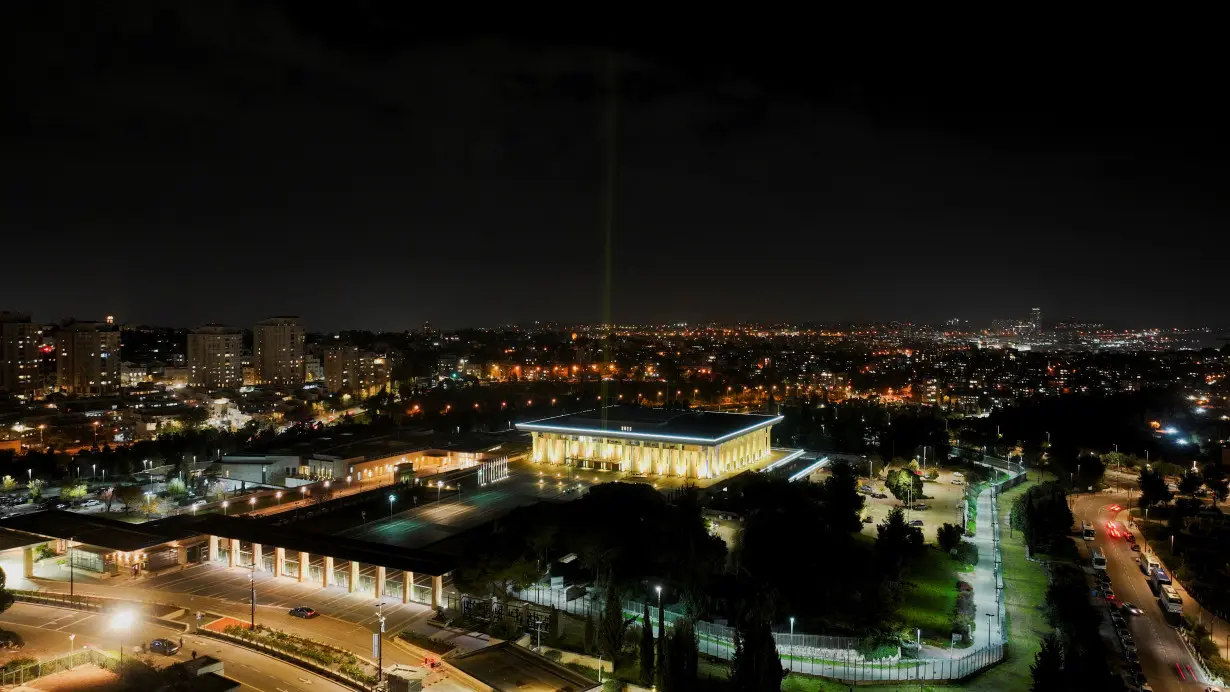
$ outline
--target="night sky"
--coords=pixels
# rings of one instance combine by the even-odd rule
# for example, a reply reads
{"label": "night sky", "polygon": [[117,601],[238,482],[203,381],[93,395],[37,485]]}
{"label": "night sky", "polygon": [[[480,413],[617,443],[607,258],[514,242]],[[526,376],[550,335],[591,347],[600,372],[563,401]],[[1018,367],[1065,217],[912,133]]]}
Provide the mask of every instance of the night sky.
{"label": "night sky", "polygon": [[643,32],[527,31],[514,24],[433,32],[428,21],[374,4],[46,2],[6,20],[16,59],[5,65],[4,176],[0,213],[6,249],[2,309],[30,312],[41,321],[114,315],[122,322],[191,326],[208,321],[246,325],[272,314],[299,314],[310,329],[490,326],[535,320],[601,321],[604,69],[613,54],[619,69],[613,316],[617,322],[968,319],[976,326],[1040,306],[1049,319],[1071,316],[1120,324],[1175,326],[1228,322],[1225,257],[1230,234],[1222,76],[1199,58],[1095,50],[1060,56],[1049,43],[1024,50],[946,45],[943,56],[924,44],[835,46],[833,30]]}

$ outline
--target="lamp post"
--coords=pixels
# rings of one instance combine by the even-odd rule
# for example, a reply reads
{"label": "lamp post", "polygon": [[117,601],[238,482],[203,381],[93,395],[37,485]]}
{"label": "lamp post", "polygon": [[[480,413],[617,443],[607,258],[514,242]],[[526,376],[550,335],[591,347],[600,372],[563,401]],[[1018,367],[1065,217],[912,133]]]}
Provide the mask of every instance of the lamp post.
{"label": "lamp post", "polygon": [[277,505],[280,506],[280,500],[282,496],[282,491],[278,491],[276,492],[275,493],[275,498],[277,502]]}
{"label": "lamp post", "polygon": [[252,497],[249,499],[250,511],[254,511],[256,502],[256,497]]}
{"label": "lamp post", "polygon": [[391,518],[393,511],[393,505],[396,499],[396,495],[391,493],[388,497],[389,503],[389,517]]}
{"label": "lamp post", "polygon": [[28,468],[28,481],[32,482],[32,468]]}
{"label": "lamp post", "polygon": [[119,667],[121,678],[123,675],[123,651],[124,647],[123,642],[124,635],[133,622],[133,614],[129,611],[122,611],[115,614],[111,623],[112,628],[119,634]]}
{"label": "lamp post", "polygon": [[70,664],[71,666],[72,656],[75,652],[75,634],[69,634],[70,646]]}
{"label": "lamp post", "polygon": [[443,485],[443,482],[438,480],[437,483],[438,495],[437,499],[437,503],[441,502],[440,501],[440,496]]}
{"label": "lamp post", "polygon": [[790,639],[789,658],[789,669],[793,671],[793,658],[794,636],[794,629],[795,617],[790,615],[789,619],[791,640]]}
{"label": "lamp post", "polygon": [[224,500],[222,503],[222,507],[224,511],[224,516],[228,515],[227,514],[227,509],[229,505],[229,501]]}
{"label": "lamp post", "polygon": [[46,424],[41,424],[38,426],[40,437],[40,447],[44,447],[44,429],[46,428]]}
{"label": "lamp post", "polygon": [[98,444],[97,437],[98,433],[98,429],[100,424],[97,420],[93,422],[94,447],[97,448]]}
{"label": "lamp post", "polygon": [[250,630],[255,630],[255,600],[256,596],[255,591],[255,570],[256,566],[255,557],[255,551],[253,550],[250,573]]}
{"label": "lamp post", "polygon": [[74,581],[75,569],[73,548],[74,550],[73,542],[75,541],[75,537],[70,537],[67,550],[68,554],[68,560],[70,575],[70,599],[74,596]]}
{"label": "lamp post", "polygon": [[378,632],[376,636],[377,646],[378,668],[377,675],[377,688],[381,685],[383,677],[383,639],[382,635],[385,630],[385,618],[382,613],[382,602],[377,602]]}
{"label": "lamp post", "polygon": [[97,464],[93,462],[92,467],[92,480],[96,480],[97,478]]}

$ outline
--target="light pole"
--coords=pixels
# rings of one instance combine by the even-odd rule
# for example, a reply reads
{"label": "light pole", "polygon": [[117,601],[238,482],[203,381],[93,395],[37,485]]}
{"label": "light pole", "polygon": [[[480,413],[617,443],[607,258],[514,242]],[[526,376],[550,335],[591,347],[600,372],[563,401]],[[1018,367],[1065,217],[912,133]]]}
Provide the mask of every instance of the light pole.
{"label": "light pole", "polygon": [[228,515],[227,514],[227,509],[229,505],[229,501],[224,500],[222,503],[222,507],[224,511],[224,516]]}
{"label": "light pole", "polygon": [[251,560],[250,579],[250,631],[255,629],[255,570],[256,566],[255,557],[256,557],[254,549]]}
{"label": "light pole", "polygon": [[991,620],[992,614],[987,612],[988,624],[988,647],[991,643]]}
{"label": "light pole", "polygon": [[100,424],[97,420],[93,422],[94,447],[97,448],[98,444],[97,440],[98,430]]}
{"label": "light pole", "polygon": [[97,464],[93,462],[92,467],[92,480],[96,480],[97,478]]}
{"label": "light pole", "polygon": [[73,542],[75,541],[75,537],[70,537],[67,551],[68,553],[68,559],[70,575],[70,598],[74,596],[74,581],[75,569],[73,548],[74,550]]}
{"label": "light pole", "polygon": [[280,506],[280,500],[282,496],[282,491],[278,491],[276,492],[275,493],[275,498],[277,502],[277,505]]}
{"label": "light pole", "polygon": [[396,495],[390,494],[388,498],[389,502],[389,517],[391,518],[393,511],[393,505],[396,499]]}
{"label": "light pole", "polygon": [[254,511],[256,502],[256,497],[252,497],[249,499],[250,511]]}
{"label": "light pole", "polygon": [[70,646],[70,664],[71,666],[72,657],[75,652],[75,634],[69,634]]}
{"label": "light pole", "polygon": [[[603,673],[602,664],[602,659],[603,655],[599,653],[598,660],[598,681],[601,685],[602,681],[602,671]],[[1230,635],[1227,635],[1228,648],[1230,646]]]}
{"label": "light pole", "polygon": [[789,659],[789,669],[793,671],[793,660],[794,636],[794,629],[795,617],[790,615],[789,619],[791,640],[790,638]]}
{"label": "light pole", "polygon": [[44,447],[44,429],[46,428],[46,424],[41,424],[38,426],[40,437],[40,447]]}
{"label": "light pole", "polygon": [[378,661],[377,686],[381,685],[383,677],[383,639],[382,635],[385,630],[385,618],[382,613],[382,602],[377,602],[378,632],[376,636]]}
{"label": "light pole", "polygon": [[438,495],[437,499],[437,503],[441,502],[440,501],[440,496],[441,490],[443,486],[443,482],[438,480],[437,483]]}
{"label": "light pole", "polygon": [[32,468],[28,468],[28,481],[32,483]]}
{"label": "light pole", "polygon": [[122,611],[115,614],[111,622],[112,627],[119,635],[119,671],[121,678],[123,675],[123,639],[124,635],[133,622],[133,614],[129,611]]}

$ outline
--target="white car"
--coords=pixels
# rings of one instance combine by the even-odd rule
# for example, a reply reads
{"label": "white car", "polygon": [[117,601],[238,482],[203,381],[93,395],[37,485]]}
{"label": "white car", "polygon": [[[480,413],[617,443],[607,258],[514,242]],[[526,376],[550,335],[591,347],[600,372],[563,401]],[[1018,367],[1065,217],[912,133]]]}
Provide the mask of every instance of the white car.
{"label": "white car", "polygon": [[959,479],[953,479],[950,484],[957,485],[962,485],[964,484],[963,480]]}
{"label": "white car", "polygon": [[94,507],[99,506],[103,503],[96,499],[89,499],[83,503],[83,507]]}
{"label": "white car", "polygon": [[207,500],[201,499],[203,500],[198,500],[194,502],[193,502],[191,506],[196,507],[203,506],[207,504]]}

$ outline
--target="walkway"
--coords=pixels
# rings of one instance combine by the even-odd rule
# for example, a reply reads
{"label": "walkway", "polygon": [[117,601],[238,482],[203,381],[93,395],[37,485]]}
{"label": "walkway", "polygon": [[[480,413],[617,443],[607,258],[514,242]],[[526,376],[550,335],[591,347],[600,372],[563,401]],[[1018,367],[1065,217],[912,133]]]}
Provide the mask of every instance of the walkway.
{"label": "walkway", "polygon": [[[972,634],[974,646],[986,646],[988,642],[994,643],[1002,641],[1001,626],[998,615],[998,595],[995,571],[995,552],[996,542],[992,508],[991,487],[982,491],[977,498],[977,515],[974,538],[968,539],[978,550],[978,561],[972,573],[962,574],[963,578],[973,586],[976,611],[975,628]],[[956,649],[923,645],[921,654],[928,658],[945,658],[965,656],[970,652],[970,648]]]}

